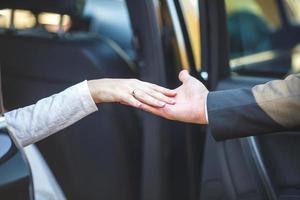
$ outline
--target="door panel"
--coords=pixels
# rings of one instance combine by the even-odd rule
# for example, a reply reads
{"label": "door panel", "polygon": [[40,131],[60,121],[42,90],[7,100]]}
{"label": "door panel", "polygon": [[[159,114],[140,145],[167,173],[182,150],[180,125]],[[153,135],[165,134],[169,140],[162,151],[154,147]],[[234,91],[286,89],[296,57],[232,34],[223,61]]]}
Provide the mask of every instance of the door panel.
{"label": "door panel", "polygon": [[[277,133],[255,137],[265,166],[269,177],[272,183],[275,192],[279,199],[300,198],[300,161],[299,157],[300,147],[300,134],[296,132],[285,132],[281,133]],[[219,185],[225,185],[227,195],[230,195],[233,191],[235,199],[242,199],[254,195],[255,199],[260,198],[265,199],[267,195],[266,192],[255,186],[257,185],[262,186],[262,181],[258,171],[257,166],[249,164],[252,155],[245,154],[245,150],[244,141],[250,138],[244,138],[242,139],[238,139],[230,140],[218,143],[212,140],[207,139],[207,145],[206,149],[221,149],[222,154],[218,154],[219,160],[215,164],[220,165],[221,176],[218,176]],[[220,82],[218,86],[218,90],[234,89],[235,88],[248,87],[268,81],[268,78],[242,77],[235,77]],[[207,180],[213,179],[203,171],[204,177],[202,181],[204,188],[207,187]],[[207,163],[211,161],[205,161],[205,165],[210,165]],[[202,196],[203,199],[208,199],[207,196]],[[207,193],[206,188],[203,192]],[[226,161],[224,164],[224,158]]]}
{"label": "door panel", "polygon": [[[262,80],[257,77],[271,77],[282,78],[291,73],[299,73],[296,60],[299,55],[298,49],[299,41],[299,28],[292,23],[296,22],[290,18],[296,18],[292,11],[300,7],[295,4],[291,6],[290,1],[277,1],[273,0],[264,2],[256,0],[239,1],[231,0],[225,0],[227,19],[227,29],[229,37],[229,42],[230,50],[229,55],[230,59],[229,63],[231,71],[237,74],[238,79],[243,80],[242,82],[236,82],[230,86],[224,81],[220,81],[218,85],[219,89],[229,89],[243,87],[245,83],[251,86],[268,81],[268,79]],[[270,195],[268,191],[264,191],[269,199],[276,199],[299,198],[300,172],[298,151],[300,153],[300,138],[298,133],[293,133],[286,132],[282,133],[276,133],[263,136],[255,137],[262,158],[269,177],[270,186],[277,197]],[[265,184],[262,176],[257,174],[255,184],[258,182]],[[256,77],[246,77],[253,74]],[[262,167],[256,166],[260,171]],[[268,12],[263,12],[268,8]],[[236,45],[240,47],[235,49]],[[289,42],[281,42],[285,40]],[[247,155],[243,155],[248,159]]]}
{"label": "door panel", "polygon": [[[264,199],[264,193],[255,181],[258,181],[254,178],[258,173],[250,163],[249,156],[245,157],[247,153],[244,146],[244,139],[237,139],[220,142],[216,142],[212,137],[208,129],[207,134],[204,159],[204,164],[202,174],[200,199],[243,199]],[[248,77],[232,77],[219,82],[217,90],[222,90],[240,88],[248,88],[258,84],[266,82],[271,79],[264,78]]]}
{"label": "door panel", "polygon": [[0,192],[0,199],[28,200],[31,200],[33,197],[33,190],[32,185],[31,172],[28,164],[22,151],[16,147],[15,143],[10,137],[6,129],[1,129],[0,132]]}
{"label": "door panel", "polygon": [[[295,61],[298,56],[297,48],[299,39],[297,35],[298,29],[291,22],[285,22],[287,13],[289,9],[282,8],[285,1],[273,1],[269,8],[273,12],[262,12],[267,3],[255,0],[240,1],[234,0],[225,0],[225,6],[212,3],[208,5],[210,10],[215,6],[226,11],[226,16],[220,19],[208,29],[217,30],[217,34],[211,34],[210,40],[225,43],[225,47],[216,52],[210,49],[213,45],[207,46],[207,51],[211,51],[211,55],[203,58],[208,65],[211,79],[218,80],[210,86],[215,90],[222,90],[238,88],[247,88],[278,78],[282,78],[291,73],[298,73],[297,66]],[[300,134],[296,132],[275,133],[262,136],[243,138],[217,142],[213,139],[208,130],[205,146],[204,165],[202,172],[200,199],[299,199],[300,177],[299,155],[300,149]],[[221,65],[212,65],[213,59],[217,59]],[[228,37],[220,36],[220,32],[227,32]],[[218,76],[218,74],[226,74],[225,78]],[[279,20],[270,20],[279,16]],[[289,44],[281,42],[287,40]],[[224,57],[229,59],[221,61]]]}
{"label": "door panel", "polygon": [[300,147],[300,134],[293,132],[286,132],[267,136],[263,136],[259,137],[260,147],[261,145],[261,151],[265,161],[267,168],[268,166],[269,173],[273,180],[279,199],[300,199],[300,161],[299,157]]}

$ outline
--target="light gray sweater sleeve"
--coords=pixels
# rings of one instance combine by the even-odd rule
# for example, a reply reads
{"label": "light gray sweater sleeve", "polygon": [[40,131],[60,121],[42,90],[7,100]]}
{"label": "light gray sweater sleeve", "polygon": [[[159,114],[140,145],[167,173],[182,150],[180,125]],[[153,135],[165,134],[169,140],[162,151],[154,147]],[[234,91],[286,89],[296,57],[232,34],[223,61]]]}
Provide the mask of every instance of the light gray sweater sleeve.
{"label": "light gray sweater sleeve", "polygon": [[40,100],[36,104],[32,105],[5,113],[5,119],[12,134],[20,145],[25,146],[41,140],[69,126],[90,114],[98,110],[92,98],[86,80],[61,92]]}

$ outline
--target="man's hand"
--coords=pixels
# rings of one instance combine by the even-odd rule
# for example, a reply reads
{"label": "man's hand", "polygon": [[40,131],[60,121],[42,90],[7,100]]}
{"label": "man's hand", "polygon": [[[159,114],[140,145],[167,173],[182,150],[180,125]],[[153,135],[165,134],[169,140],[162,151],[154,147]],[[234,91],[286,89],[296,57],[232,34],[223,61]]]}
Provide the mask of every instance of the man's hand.
{"label": "man's hand", "polygon": [[191,123],[206,124],[209,122],[206,118],[206,110],[205,106],[207,98],[208,92],[207,88],[199,81],[190,75],[187,70],[182,70],[179,75],[179,78],[182,83],[183,84],[179,87],[175,89],[177,94],[174,98],[176,103],[174,105],[166,104],[163,108],[152,107],[148,105],[143,105],[140,107],[144,110],[163,117],[168,119]]}

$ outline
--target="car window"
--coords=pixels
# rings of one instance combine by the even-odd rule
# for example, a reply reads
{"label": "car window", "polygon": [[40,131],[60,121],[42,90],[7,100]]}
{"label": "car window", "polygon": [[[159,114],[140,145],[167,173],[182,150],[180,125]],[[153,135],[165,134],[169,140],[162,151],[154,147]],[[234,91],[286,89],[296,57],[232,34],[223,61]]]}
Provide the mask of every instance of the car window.
{"label": "car window", "polygon": [[272,50],[272,46],[271,44],[269,35],[273,32],[281,27],[281,24],[278,11],[274,0],[267,0],[266,2],[257,0],[245,0],[241,1],[233,0],[225,0],[226,5],[227,21],[229,37],[230,45],[230,57],[231,59],[249,55],[270,50]]}
{"label": "car window", "polygon": [[300,23],[300,15],[298,11],[300,8],[300,0],[284,0],[284,13],[290,21],[290,23],[283,25],[277,2],[276,0],[245,0],[241,1],[237,0],[225,0],[227,20],[227,26],[230,51],[229,50],[230,66],[232,71],[239,74],[248,75],[282,77],[291,73],[300,73],[300,51],[298,31],[299,26],[294,26]]}

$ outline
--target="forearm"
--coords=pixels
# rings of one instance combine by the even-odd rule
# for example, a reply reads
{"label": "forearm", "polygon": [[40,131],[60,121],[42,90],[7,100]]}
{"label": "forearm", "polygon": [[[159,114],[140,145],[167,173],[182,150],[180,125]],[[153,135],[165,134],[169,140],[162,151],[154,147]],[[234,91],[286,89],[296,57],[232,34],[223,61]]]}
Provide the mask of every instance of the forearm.
{"label": "forearm", "polygon": [[276,122],[282,126],[289,129],[294,128],[300,125],[300,117],[299,113],[300,109],[300,74],[295,74],[297,75],[292,75],[288,76],[285,80],[277,80],[269,82],[265,84],[255,86],[252,90],[253,95],[259,107],[271,118]]}
{"label": "forearm", "polygon": [[243,137],[249,136],[253,135],[264,134],[275,132],[284,128],[272,119],[258,106],[252,93],[251,89],[233,89],[235,90],[230,90],[211,92],[209,93],[207,102],[208,116],[209,125],[211,132],[216,140],[222,140]]}
{"label": "forearm", "polygon": [[71,125],[93,112],[97,111],[97,108],[93,100],[86,81],[78,84],[67,89],[62,92],[43,99],[33,105],[18,109],[5,113],[5,117],[10,130],[18,142],[23,146],[36,142],[46,137]]}
{"label": "forearm", "polygon": [[299,74],[291,76],[284,80],[278,80],[269,82],[265,84],[259,85],[249,89],[241,89],[213,92],[209,93],[207,105],[208,109],[208,120],[213,134],[217,140],[221,140],[226,139],[271,133],[294,129],[299,127],[300,121],[299,113],[300,109],[300,85]]}
{"label": "forearm", "polygon": [[24,146],[40,140],[76,122],[91,113],[97,110],[95,103],[119,103],[138,108],[145,104],[159,108],[163,107],[167,104],[176,104],[172,97],[176,96],[176,92],[162,87],[135,79],[97,79],[95,80],[86,81],[69,88],[60,93],[39,101],[34,105],[12,111],[5,114],[6,120],[12,133],[13,133],[17,141],[18,141]]}

